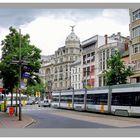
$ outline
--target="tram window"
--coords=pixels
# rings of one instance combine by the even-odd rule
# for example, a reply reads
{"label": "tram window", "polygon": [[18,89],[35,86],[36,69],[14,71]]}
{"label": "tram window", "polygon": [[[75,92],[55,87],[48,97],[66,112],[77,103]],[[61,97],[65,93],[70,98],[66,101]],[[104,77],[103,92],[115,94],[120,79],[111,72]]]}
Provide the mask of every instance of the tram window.
{"label": "tram window", "polygon": [[74,95],[74,103],[79,104],[84,104],[84,95]]}
{"label": "tram window", "polygon": [[112,105],[119,106],[129,106],[133,105],[133,96],[132,95],[134,94],[130,93],[113,93],[112,96]]}
{"label": "tram window", "polygon": [[60,101],[63,102],[72,102],[72,95],[62,95]]}
{"label": "tram window", "polygon": [[140,106],[140,93],[135,93],[134,96],[134,106]]}
{"label": "tram window", "polygon": [[59,96],[54,96],[53,98],[53,102],[59,102]]}
{"label": "tram window", "polygon": [[88,94],[87,97],[87,104],[100,105],[102,104],[107,105],[107,94]]}

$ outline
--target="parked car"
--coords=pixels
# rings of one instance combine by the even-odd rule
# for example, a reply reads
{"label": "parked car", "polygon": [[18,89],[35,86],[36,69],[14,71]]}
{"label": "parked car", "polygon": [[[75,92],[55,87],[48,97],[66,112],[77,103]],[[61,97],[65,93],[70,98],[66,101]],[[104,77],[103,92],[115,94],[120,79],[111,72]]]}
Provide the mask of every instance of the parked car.
{"label": "parked car", "polygon": [[33,105],[34,103],[34,101],[32,100],[28,100],[27,103],[27,105]]}
{"label": "parked car", "polygon": [[40,101],[35,101],[35,104],[38,104],[39,102]]}
{"label": "parked car", "polygon": [[50,104],[48,100],[41,100],[43,101],[39,101],[38,106],[39,107],[43,106],[44,107],[50,107],[51,104]]}

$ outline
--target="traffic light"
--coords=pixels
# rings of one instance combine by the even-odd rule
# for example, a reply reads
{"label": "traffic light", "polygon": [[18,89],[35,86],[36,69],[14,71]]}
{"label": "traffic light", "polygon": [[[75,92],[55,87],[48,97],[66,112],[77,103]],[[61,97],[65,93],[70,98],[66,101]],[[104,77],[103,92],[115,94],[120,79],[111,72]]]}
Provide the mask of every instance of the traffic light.
{"label": "traffic light", "polygon": [[2,92],[2,94],[9,94],[8,90],[7,89],[3,89]]}
{"label": "traffic light", "polygon": [[4,100],[4,95],[3,96],[2,94],[1,99]]}

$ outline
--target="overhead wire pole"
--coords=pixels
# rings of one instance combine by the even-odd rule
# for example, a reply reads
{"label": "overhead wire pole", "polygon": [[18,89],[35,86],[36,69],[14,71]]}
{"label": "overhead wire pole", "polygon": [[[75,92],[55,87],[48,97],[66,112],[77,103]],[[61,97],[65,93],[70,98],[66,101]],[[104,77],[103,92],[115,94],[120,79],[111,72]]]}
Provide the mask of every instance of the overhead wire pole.
{"label": "overhead wire pole", "polygon": [[22,115],[21,104],[21,64],[22,66],[21,57],[21,29],[19,29],[19,121],[23,120],[22,119]]}

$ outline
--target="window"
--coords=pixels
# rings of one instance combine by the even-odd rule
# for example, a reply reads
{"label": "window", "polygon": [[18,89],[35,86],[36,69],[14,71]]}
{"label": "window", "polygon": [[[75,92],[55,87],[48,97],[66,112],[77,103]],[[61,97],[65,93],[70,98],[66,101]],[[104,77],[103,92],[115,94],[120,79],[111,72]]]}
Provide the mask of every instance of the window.
{"label": "window", "polygon": [[80,73],[79,75],[79,82],[80,80]]}
{"label": "window", "polygon": [[140,36],[140,26],[137,27],[132,29],[132,38],[136,38],[134,37]]}
{"label": "window", "polygon": [[73,49],[72,50],[71,48],[70,53],[73,53]]}
{"label": "window", "polygon": [[115,53],[115,48],[112,48],[111,51],[111,55],[114,55]]}
{"label": "window", "polygon": [[83,75],[85,78],[86,74],[86,68],[84,68],[83,71]]}
{"label": "window", "polygon": [[92,52],[91,54],[92,58],[91,61],[93,62],[95,59],[95,52]]}
{"label": "window", "polygon": [[73,56],[70,56],[70,61],[73,61]]}
{"label": "window", "polygon": [[138,53],[140,49],[140,44],[136,44],[132,46],[133,50],[133,53]]}
{"label": "window", "polygon": [[107,54],[107,58],[108,60],[110,56],[109,55],[109,50],[108,48],[106,54]]}
{"label": "window", "polygon": [[74,103],[79,104],[83,104],[84,102],[84,95],[75,95],[74,98]]}
{"label": "window", "polygon": [[99,77],[99,87],[103,86],[102,85],[102,77]]}
{"label": "window", "polygon": [[140,19],[140,9],[139,9],[131,14],[133,14],[133,21]]}
{"label": "window", "polygon": [[60,58],[60,63],[64,62],[63,61],[63,58]]}
{"label": "window", "polygon": [[88,56],[86,57],[90,57],[90,53],[86,55]]}
{"label": "window", "polygon": [[85,62],[86,58],[86,55],[84,55],[83,58],[83,64],[86,64],[86,60]]}
{"label": "window", "polygon": [[105,60],[105,51],[103,51],[103,60]]}
{"label": "window", "polygon": [[102,62],[100,60],[99,65],[99,71],[102,71]]}
{"label": "window", "polygon": [[107,94],[88,94],[87,97],[87,104],[100,105],[102,104],[107,105]]}
{"label": "window", "polygon": [[90,74],[90,67],[87,67],[87,71],[85,72],[87,72],[87,76],[91,75]]}
{"label": "window", "polygon": [[106,86],[106,78],[107,77],[103,76],[103,86]]}

